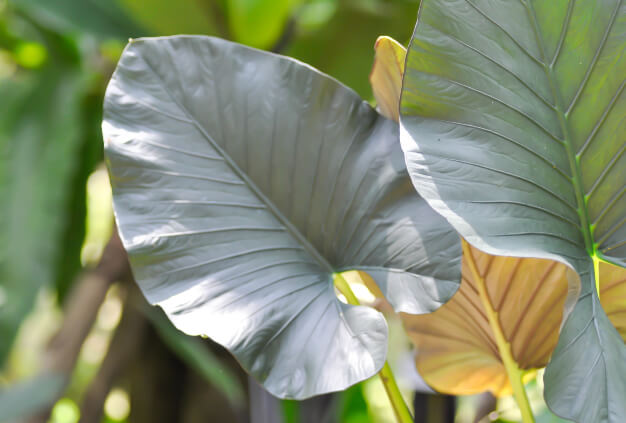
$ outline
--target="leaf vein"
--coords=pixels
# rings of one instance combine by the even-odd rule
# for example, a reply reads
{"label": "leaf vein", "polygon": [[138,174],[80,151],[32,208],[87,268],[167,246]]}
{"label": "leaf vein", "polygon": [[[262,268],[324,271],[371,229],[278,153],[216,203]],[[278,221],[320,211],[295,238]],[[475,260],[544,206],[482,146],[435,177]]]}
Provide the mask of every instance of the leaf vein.
{"label": "leaf vein", "polygon": [[626,81],[623,81],[616,93],[612,98],[598,121],[596,123],[582,146],[576,155],[579,159],[583,155],[587,148],[591,143],[599,129],[605,121],[612,108],[616,102],[622,91],[624,87]]}
{"label": "leaf vein", "polygon": [[470,45],[448,33],[438,28],[430,26],[445,36],[461,45],[470,50],[471,50],[487,60],[491,62],[512,76],[517,80],[527,89],[546,105],[554,111],[556,111],[556,106],[548,101],[548,100],[541,95],[533,88],[520,76],[516,74],[513,70],[509,69],[494,59],[489,56],[478,49]]}
{"label": "leaf vein", "polygon": [[573,7],[575,0],[571,0],[568,4],[568,8],[565,19],[563,23],[558,43],[553,57],[550,63],[549,67],[553,68],[558,58],[562,48],[567,31],[569,28],[569,24]]}
{"label": "leaf vein", "polygon": [[525,112],[486,92],[438,74],[432,74],[421,71],[419,72],[423,74],[438,78],[442,80],[459,86],[497,102],[514,112],[515,112],[523,117],[542,131],[548,136],[563,145],[564,141],[552,133],[548,129]]}
{"label": "leaf vein", "polygon": [[[282,224],[286,226],[289,232],[304,248],[308,253],[318,261],[320,265],[330,272],[335,271],[330,264],[286,218],[275,206],[225,152],[221,147],[207,132],[201,124],[195,119],[191,119],[193,124],[209,142],[215,150],[223,156],[226,163],[230,166],[234,173],[242,179],[256,196],[265,204],[272,213]],[[163,83],[163,90],[169,95],[172,100],[188,117],[192,118],[184,106],[180,104],[167,88],[167,84]],[[162,78],[144,56],[145,55],[138,55],[151,71],[163,82]],[[218,90],[214,83],[215,89],[216,99],[219,103]],[[222,125],[218,125],[220,128],[223,137]],[[218,106],[218,114],[220,109]]]}
{"label": "leaf vein", "polygon": [[441,156],[433,153],[429,153],[429,156],[436,157],[442,160],[446,160],[456,162],[463,164],[480,168],[496,173],[502,174],[510,177],[516,179],[520,180],[537,187],[570,208],[576,210],[576,208],[569,203],[569,202],[552,191],[548,188],[540,184],[529,179],[504,170],[494,168],[489,166],[476,163],[465,160]]}
{"label": "leaf vein", "polygon": [[596,51],[588,68],[585,75],[568,107],[567,107],[565,112],[565,116],[568,116],[575,105],[588,81],[592,71],[595,66],[600,55],[605,45],[609,35],[611,29],[616,19],[619,10],[621,6],[622,0],[619,0],[615,8],[612,13],[611,17],[599,46]]}
{"label": "leaf vein", "polygon": [[533,55],[523,46],[519,43],[515,37],[514,37],[500,25],[494,20],[474,4],[469,0],[465,0],[467,3],[492,24],[495,26],[511,40],[525,55],[535,62],[541,66],[544,66],[544,63],[538,58]]}

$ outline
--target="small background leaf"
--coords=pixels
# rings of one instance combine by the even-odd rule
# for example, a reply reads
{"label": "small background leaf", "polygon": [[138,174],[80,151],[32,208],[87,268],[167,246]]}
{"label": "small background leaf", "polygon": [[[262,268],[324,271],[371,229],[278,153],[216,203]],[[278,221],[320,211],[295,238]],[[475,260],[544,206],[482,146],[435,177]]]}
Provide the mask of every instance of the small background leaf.
{"label": "small background leaf", "polygon": [[373,93],[377,103],[377,109],[384,116],[397,122],[399,119],[399,104],[402,85],[402,76],[404,72],[404,62],[407,49],[391,37],[381,36],[376,40],[375,47],[375,56],[374,63],[369,78]]}

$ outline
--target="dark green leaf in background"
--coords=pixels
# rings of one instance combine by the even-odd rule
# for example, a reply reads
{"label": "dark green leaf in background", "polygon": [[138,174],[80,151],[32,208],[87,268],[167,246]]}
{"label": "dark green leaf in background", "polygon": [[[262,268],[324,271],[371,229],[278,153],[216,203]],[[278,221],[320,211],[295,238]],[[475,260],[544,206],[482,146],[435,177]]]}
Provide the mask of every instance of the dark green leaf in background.
{"label": "dark green leaf in background", "polygon": [[84,96],[80,105],[81,144],[74,157],[69,157],[68,161],[74,161],[76,166],[72,180],[68,182],[68,189],[71,195],[66,204],[63,239],[59,242],[60,249],[55,280],[56,291],[59,301],[63,301],[76,276],[82,270],[81,251],[86,233],[87,195],[86,183],[89,176],[102,159],[101,133],[98,124],[102,117],[102,107],[100,95],[91,93]]}
{"label": "dark green leaf in background", "polygon": [[567,263],[579,272],[582,283],[579,302],[567,322],[546,373],[545,396],[549,406],[560,416],[584,422],[626,422],[626,346],[600,306],[595,290],[592,257],[624,266],[626,262],[626,179],[625,132],[626,97],[623,90],[626,71],[626,7],[620,0],[594,1],[549,1],[523,0],[504,2],[472,0],[424,0],[408,55],[401,106],[402,142],[409,171],[420,194],[453,224],[468,241],[490,254],[551,258]]}
{"label": "dark green leaf in background", "polygon": [[20,74],[13,78],[0,82],[0,96],[3,102],[3,112],[0,116],[0,193],[3,199],[0,216],[0,337],[0,363],[4,362],[18,328],[25,316],[30,310],[40,287],[54,281],[63,250],[59,246],[62,240],[72,187],[70,182],[75,178],[78,162],[72,159],[80,152],[83,139],[81,132],[81,103],[86,81],[77,64],[56,60],[49,63],[39,70]]}
{"label": "dark green leaf in background", "polygon": [[259,48],[270,48],[278,41],[286,27],[289,16],[293,5],[299,2],[298,0],[231,0],[227,1],[229,21],[233,40],[248,45]]}
{"label": "dark green leaf in background", "polygon": [[328,20],[315,31],[307,31],[298,20],[296,24],[296,35],[284,53],[312,65],[333,76],[356,91],[365,99],[373,98],[368,78],[369,70],[372,66],[374,55],[373,47],[378,36],[384,34],[394,38],[402,43],[406,43],[410,38],[419,2],[415,1],[369,1],[370,9],[363,9],[364,0],[342,1],[327,2],[336,4],[336,11],[328,16]]}
{"label": "dark green leaf in background", "polygon": [[9,3],[50,29],[63,33],[72,32],[77,33],[88,33],[101,38],[117,38],[126,39],[131,36],[140,36],[146,34],[120,5],[117,0],[9,0]]}
{"label": "dark green leaf in background", "polygon": [[301,398],[345,388],[376,373],[385,361],[387,328],[383,316],[370,308],[339,303],[333,290],[332,273],[352,268],[367,270],[396,309],[416,313],[434,311],[458,288],[460,269],[460,244],[455,232],[414,193],[399,149],[397,125],[383,118],[351,91],[334,80],[297,61],[209,37],[182,36],[131,41],[124,53],[106,93],[103,129],[119,230],[130,257],[136,278],[150,302],[161,305],[178,328],[192,335],[205,334],[229,349],[246,369],[279,397]]}
{"label": "dark green leaf in background", "polygon": [[126,38],[149,35],[172,35],[181,33],[215,35],[219,27],[218,23],[223,17],[215,12],[222,10],[214,7],[218,0],[181,0],[173,1],[167,0],[118,0],[120,5],[132,18],[146,29],[149,33],[135,34],[126,34]]}
{"label": "dark green leaf in background", "polygon": [[0,388],[0,422],[11,422],[29,416],[43,408],[49,406],[50,402],[59,397],[60,393],[65,385],[65,377],[63,374],[51,373],[47,373],[19,383],[7,388]]}

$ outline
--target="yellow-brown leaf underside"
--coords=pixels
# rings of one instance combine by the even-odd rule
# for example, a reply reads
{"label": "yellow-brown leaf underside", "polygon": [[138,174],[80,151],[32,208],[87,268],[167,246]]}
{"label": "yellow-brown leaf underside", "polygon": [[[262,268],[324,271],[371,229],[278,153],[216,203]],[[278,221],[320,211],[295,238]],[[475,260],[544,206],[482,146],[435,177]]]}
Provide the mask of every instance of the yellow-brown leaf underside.
{"label": "yellow-brown leaf underside", "polygon": [[626,343],[626,269],[613,265],[607,263],[601,262],[599,267],[600,279],[600,301],[607,315]]}
{"label": "yellow-brown leaf underside", "polygon": [[369,78],[373,93],[378,105],[378,111],[384,116],[397,122],[399,119],[399,103],[406,50],[400,43],[389,37],[382,36],[377,39],[375,46],[375,56],[374,63]]}
{"label": "yellow-brown leaf underside", "polygon": [[[510,394],[510,385],[490,326],[474,280],[464,258],[461,287],[451,300],[434,313],[418,316],[402,315],[409,336],[417,348],[416,363],[419,372],[429,385],[438,391],[459,395],[472,394],[488,390],[497,395]],[[521,369],[531,369],[544,367],[557,343],[568,287],[566,266],[550,260],[493,256],[472,248],[474,259],[485,282],[491,304],[498,315],[498,319],[506,340],[510,343],[513,356]]]}

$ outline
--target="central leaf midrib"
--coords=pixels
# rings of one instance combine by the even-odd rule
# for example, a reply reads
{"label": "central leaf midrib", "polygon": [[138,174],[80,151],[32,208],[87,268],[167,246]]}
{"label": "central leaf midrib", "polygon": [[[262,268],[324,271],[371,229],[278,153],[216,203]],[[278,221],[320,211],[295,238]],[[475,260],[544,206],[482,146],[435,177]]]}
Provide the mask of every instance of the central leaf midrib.
{"label": "central leaf midrib", "polygon": [[268,208],[277,219],[284,225],[287,230],[316,260],[321,265],[330,273],[334,273],[335,269],[321,254],[287,218],[274,204],[236,163],[207,132],[198,122],[193,116],[189,115],[185,109],[180,106],[185,113],[190,117],[194,125],[219,153],[237,176],[241,178],[251,190]]}
{"label": "central leaf midrib", "polygon": [[[542,58],[544,71],[548,80],[555,102],[557,115],[564,137],[565,148],[572,173],[572,180],[578,205],[578,212],[581,222],[581,229],[584,238],[586,250],[595,266],[597,255],[591,232],[585,198],[581,183],[582,177],[572,145],[567,117],[563,111],[563,103],[555,82],[553,65],[546,65],[545,47],[532,5],[523,0],[519,0],[525,5],[530,17],[537,42]],[[589,376],[601,357],[605,360],[604,373],[605,388],[608,389],[608,369],[606,364],[605,347],[602,336],[602,331],[598,325],[598,314],[596,301],[599,302],[598,279],[599,274],[595,268],[590,283],[594,285],[591,289],[591,294],[596,293],[595,298],[592,297],[591,323],[593,322],[600,349],[596,359],[588,372]],[[611,402],[606,395],[607,409],[610,409]],[[576,338],[585,331],[581,330]],[[582,283],[582,273],[577,269],[580,274]],[[578,301],[582,300],[581,296]]]}
{"label": "central leaf midrib", "polygon": [[[532,4],[524,0],[519,0],[524,4],[530,19],[535,37],[540,53],[542,61],[542,67],[548,81],[555,105],[555,113],[558,118],[560,127],[563,133],[563,138],[565,149],[567,155],[571,173],[571,179],[577,204],[577,213],[580,220],[585,249],[590,257],[596,256],[596,249],[593,240],[593,235],[590,227],[586,200],[582,184],[582,176],[580,168],[578,164],[578,160],[573,150],[573,144],[569,128],[568,118],[564,111],[563,103],[560,91],[557,86],[553,68],[553,64],[547,65],[546,62],[547,59],[545,46]],[[568,22],[564,22],[563,25],[568,25]],[[567,28],[563,28],[562,31],[567,31]]]}
{"label": "central leaf midrib", "polygon": [[[323,268],[330,273],[334,273],[335,269],[286,217],[280,211],[274,204],[256,185],[250,178],[207,132],[203,126],[199,124],[198,120],[181,104],[177,100],[168,90],[161,76],[156,71],[143,54],[138,54],[141,58],[162,83],[163,89],[172,100],[191,121],[192,123],[202,135],[220,155],[226,163],[233,171],[268,208],[273,215],[284,225],[287,230]],[[144,40],[131,40],[135,43]]]}

